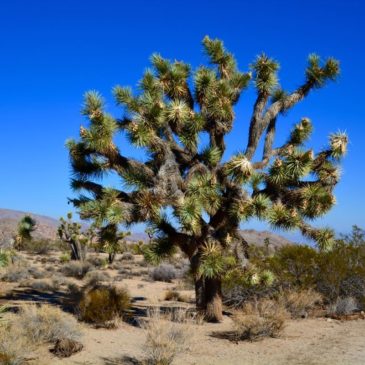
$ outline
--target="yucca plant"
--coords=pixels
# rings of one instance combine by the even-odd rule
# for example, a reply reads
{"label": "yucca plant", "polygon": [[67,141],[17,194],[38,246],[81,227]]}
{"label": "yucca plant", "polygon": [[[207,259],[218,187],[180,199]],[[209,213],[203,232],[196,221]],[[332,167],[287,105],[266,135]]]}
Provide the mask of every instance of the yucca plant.
{"label": "yucca plant", "polygon": [[[339,62],[332,58],[322,61],[318,56],[310,55],[302,85],[290,92],[282,90],[278,80],[279,63],[263,54],[255,59],[248,73],[239,71],[233,55],[225,50],[222,42],[205,37],[202,43],[211,65],[198,67],[194,72],[188,64],[181,61],[170,61],[157,54],[151,56],[152,69],[145,72],[135,93],[129,88],[118,86],[114,88],[115,102],[125,110],[122,118],[115,118],[106,112],[103,97],[96,91],[87,92],[82,112],[88,120],[88,127],[80,127],[80,139],[67,141],[73,172],[72,187],[82,194],[72,201],[83,218],[93,219],[100,224],[131,224],[144,222],[153,228],[154,236],[145,256],[156,262],[161,258],[174,252],[174,247],[179,247],[189,258],[195,279],[196,305],[211,320],[222,320],[220,263],[216,258],[234,243],[243,267],[247,261],[247,243],[239,234],[240,224],[254,217],[267,221],[274,227],[285,229],[299,229],[306,236],[318,241],[320,248],[327,249],[333,241],[333,231],[315,229],[309,224],[311,220],[326,213],[334,205],[333,189],[339,180],[338,160],[346,153],[347,137],[343,132],[330,135],[329,147],[316,153],[305,146],[312,131],[312,123],[307,117],[294,124],[285,143],[280,146],[275,145],[276,128],[280,118],[313,90],[320,88],[339,75]],[[251,80],[257,92],[251,119],[247,121],[248,141],[241,151],[227,158],[226,153],[225,137],[232,129],[235,118],[234,107]],[[114,137],[122,132],[131,144],[147,152],[143,161],[125,156],[124,147],[118,147]],[[122,188],[108,188],[102,184],[103,179],[111,171],[123,180]],[[263,152],[258,151],[263,141]]]}

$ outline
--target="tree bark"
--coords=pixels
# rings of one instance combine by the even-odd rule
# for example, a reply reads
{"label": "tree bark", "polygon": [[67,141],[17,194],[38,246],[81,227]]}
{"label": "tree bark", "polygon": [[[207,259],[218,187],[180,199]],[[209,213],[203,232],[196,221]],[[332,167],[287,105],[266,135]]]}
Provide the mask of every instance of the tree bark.
{"label": "tree bark", "polygon": [[191,260],[191,265],[194,277],[195,294],[196,308],[199,313],[201,313],[208,322],[221,322],[223,318],[222,311],[222,299],[221,278],[205,278],[200,275],[199,276],[200,255],[196,253]]}
{"label": "tree bark", "polygon": [[220,278],[205,278],[205,300],[206,304],[205,317],[207,321],[212,322],[221,322],[223,318],[222,297],[222,287]]}

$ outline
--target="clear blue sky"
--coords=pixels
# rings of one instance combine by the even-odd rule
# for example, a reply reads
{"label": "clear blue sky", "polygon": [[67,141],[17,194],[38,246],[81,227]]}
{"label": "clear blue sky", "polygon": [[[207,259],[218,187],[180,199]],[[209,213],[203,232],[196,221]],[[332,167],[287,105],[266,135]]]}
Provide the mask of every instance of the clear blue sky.
{"label": "clear blue sky", "polygon": [[[365,225],[365,198],[363,187],[365,180],[364,158],[365,136],[364,90],[365,28],[365,3],[360,0],[235,1],[231,0],[171,1],[66,0],[40,1],[3,0],[1,4],[0,21],[0,207],[34,212],[58,217],[70,210],[66,198],[73,195],[69,188],[70,168],[64,142],[68,137],[77,137],[79,127],[83,120],[79,113],[84,91],[95,88],[105,95],[112,111],[119,115],[111,95],[111,88],[117,84],[134,86],[148,64],[148,58],[155,51],[166,57],[182,59],[196,67],[206,61],[200,44],[205,34],[223,39],[227,48],[235,54],[242,71],[262,50],[281,63],[280,79],[284,87],[291,90],[301,83],[307,55],[313,51],[324,57],[333,56],[341,60],[342,74],[338,81],[319,91],[313,93],[284,119],[280,121],[279,136],[283,140],[288,128],[303,116],[311,117],[316,130],[311,142],[317,150],[324,146],[330,131],[347,130],[351,141],[348,154],[343,163],[343,179],[336,191],[338,205],[319,223],[333,226],[339,231],[347,231],[352,224]],[[236,128],[229,137],[230,151],[237,151],[245,146],[248,125],[254,94],[252,90],[243,96],[237,108]],[[122,150],[131,155],[132,149],[123,145]]]}

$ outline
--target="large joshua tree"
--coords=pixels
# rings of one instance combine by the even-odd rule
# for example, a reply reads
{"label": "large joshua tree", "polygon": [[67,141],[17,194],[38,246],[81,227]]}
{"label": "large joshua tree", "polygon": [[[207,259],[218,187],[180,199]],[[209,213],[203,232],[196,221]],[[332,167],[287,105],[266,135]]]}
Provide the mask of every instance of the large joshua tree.
{"label": "large joshua tree", "polygon": [[[152,69],[145,72],[139,84],[138,93],[133,94],[131,89],[118,86],[113,90],[118,105],[124,107],[124,116],[119,120],[105,112],[103,98],[96,91],[86,92],[83,113],[89,120],[89,127],[80,127],[80,141],[68,141],[74,175],[72,186],[75,190],[84,191],[79,198],[73,200],[84,218],[103,220],[107,224],[146,222],[158,233],[150,249],[150,254],[160,257],[168,254],[177,246],[189,258],[195,282],[197,308],[205,313],[207,319],[218,322],[222,317],[221,278],[222,265],[216,263],[232,242],[238,246],[236,250],[244,265],[247,258],[246,250],[247,244],[239,233],[240,224],[253,217],[268,221],[274,227],[285,229],[299,229],[305,236],[315,240],[321,249],[329,248],[333,239],[333,232],[328,229],[315,229],[308,222],[326,213],[334,204],[333,188],[339,181],[338,161],[346,152],[347,138],[343,133],[330,134],[328,148],[316,153],[304,146],[312,131],[312,122],[306,117],[293,125],[286,141],[282,146],[275,146],[275,130],[280,117],[314,90],[322,87],[339,75],[339,63],[331,58],[323,62],[315,55],[310,54],[303,84],[292,92],[286,92],[280,88],[277,76],[279,63],[263,54],[258,56],[251,66],[251,72],[239,72],[233,54],[226,51],[221,41],[205,37],[202,44],[212,66],[201,66],[194,73],[188,64],[178,61],[171,62],[156,54],[151,57]],[[229,157],[226,153],[225,138],[232,129],[235,118],[234,107],[251,80],[257,92],[251,119],[246,122],[248,130],[247,145],[241,145],[242,151]],[[124,156],[124,147],[116,145],[114,138],[118,132],[124,132],[130,143],[146,150],[146,159],[142,161]],[[107,188],[102,185],[102,177],[112,170],[122,178],[124,189]],[[202,147],[200,137],[206,142]]]}

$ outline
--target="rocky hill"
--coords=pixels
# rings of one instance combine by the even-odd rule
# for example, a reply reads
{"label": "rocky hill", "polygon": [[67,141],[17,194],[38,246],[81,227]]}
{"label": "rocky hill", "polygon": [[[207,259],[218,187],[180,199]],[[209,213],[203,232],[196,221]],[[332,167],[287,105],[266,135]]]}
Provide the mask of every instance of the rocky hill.
{"label": "rocky hill", "polygon": [[[57,236],[57,228],[59,224],[58,220],[47,216],[37,215],[37,214],[13,210],[7,209],[0,209],[0,246],[8,244],[16,231],[18,222],[24,215],[29,214],[37,221],[37,229],[34,233],[34,237],[48,239],[55,239]],[[241,234],[249,244],[253,244],[261,246],[265,244],[265,239],[269,240],[271,246],[275,248],[283,245],[292,243],[291,241],[277,234],[267,231],[245,230],[241,230]],[[145,233],[137,232],[133,232],[129,238],[130,241],[137,241],[141,240],[145,241],[149,238]]]}

